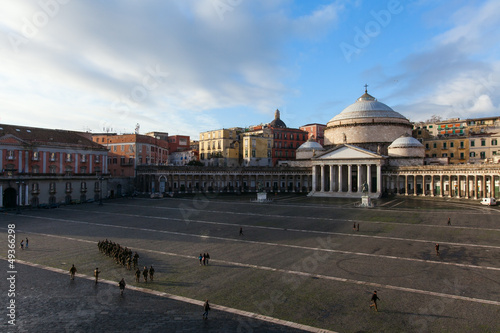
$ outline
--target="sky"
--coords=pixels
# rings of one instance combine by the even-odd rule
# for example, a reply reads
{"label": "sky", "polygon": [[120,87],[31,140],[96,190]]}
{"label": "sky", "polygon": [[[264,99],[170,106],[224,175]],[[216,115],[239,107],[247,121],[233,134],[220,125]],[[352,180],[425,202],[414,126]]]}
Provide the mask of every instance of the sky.
{"label": "sky", "polygon": [[362,95],[367,84],[369,93],[412,121],[423,121],[435,115],[444,119],[500,116],[500,0],[409,0],[405,1],[387,0],[174,0],[164,1],[142,0],[26,0],[2,2],[0,13],[0,123],[94,132],[133,133],[139,123],[139,133],[158,131],[198,138],[200,132],[233,127],[245,127],[273,121],[276,108],[288,127],[296,128],[309,123],[325,124]]}

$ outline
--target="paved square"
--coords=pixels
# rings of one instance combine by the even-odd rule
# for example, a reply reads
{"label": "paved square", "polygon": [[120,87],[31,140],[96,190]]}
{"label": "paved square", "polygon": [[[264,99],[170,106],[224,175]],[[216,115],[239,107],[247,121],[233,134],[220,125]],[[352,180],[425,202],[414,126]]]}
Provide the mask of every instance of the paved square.
{"label": "paved square", "polygon": [[[117,331],[135,331],[144,325],[145,330],[198,331],[299,331],[288,322],[303,324],[305,330],[321,329],[342,332],[499,332],[500,325],[500,210],[462,201],[403,198],[381,199],[375,209],[353,208],[353,200],[278,195],[272,203],[252,203],[249,196],[198,196],[192,198],[142,199],[138,198],[108,201],[102,206],[95,204],[68,206],[55,209],[23,211],[20,215],[2,214],[1,257],[7,258],[7,224],[16,224],[16,259],[66,271],[74,263],[79,273],[91,278],[95,267],[100,267],[102,279],[118,282],[123,276],[130,287],[135,286],[157,291],[158,296],[138,290],[125,290],[125,300],[120,298],[117,286],[99,285],[104,290],[111,289],[100,297],[92,282],[80,276],[71,284],[68,276],[20,264],[16,298],[18,331],[33,331],[29,323],[58,325],[63,330],[68,327],[87,331],[91,328],[98,331],[107,316],[116,321]],[[133,273],[98,251],[97,241],[109,239],[140,253],[139,267],[153,265],[156,271],[154,283],[134,282]],[[32,303],[48,304],[52,298],[68,302],[62,316],[50,316],[47,307],[35,307]],[[207,325],[201,321],[201,304],[207,297],[214,306]],[[91,321],[77,311],[84,298],[87,303],[103,303],[101,307],[89,307]],[[161,292],[193,299],[194,304],[162,299]],[[379,313],[369,308],[372,290],[377,290],[379,297]],[[267,321],[252,320],[235,310],[265,315]],[[199,266],[198,254],[210,252],[209,266]],[[8,281],[2,277],[2,303],[7,304]],[[19,241],[29,237],[29,249],[20,250]],[[440,243],[440,255],[436,256],[435,243]],[[6,260],[3,264],[5,276],[8,270]],[[123,324],[127,319],[131,318],[131,326]],[[8,328],[5,314],[2,325]],[[270,323],[271,318],[283,320]]]}

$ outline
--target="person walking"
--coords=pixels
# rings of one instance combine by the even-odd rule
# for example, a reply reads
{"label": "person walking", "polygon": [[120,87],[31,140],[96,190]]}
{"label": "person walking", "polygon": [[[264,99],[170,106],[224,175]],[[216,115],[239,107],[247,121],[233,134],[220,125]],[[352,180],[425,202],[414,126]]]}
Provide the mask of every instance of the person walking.
{"label": "person walking", "polygon": [[208,265],[210,257],[208,252],[207,252],[205,257],[206,261],[206,265]]}
{"label": "person walking", "polygon": [[239,236],[243,236],[243,231],[242,227],[240,227],[239,234]]}
{"label": "person walking", "polygon": [[204,253],[202,258],[202,262],[205,267],[206,264],[206,254]]}
{"label": "person walking", "polygon": [[439,244],[437,243],[436,242],[435,247],[436,255],[439,256],[440,255],[439,248]]}
{"label": "person walking", "polygon": [[380,300],[377,295],[377,291],[374,291],[374,292],[371,298],[372,304],[370,304],[370,307],[374,307],[375,311],[379,312],[378,311],[377,304],[377,300]]}
{"label": "person walking", "polygon": [[100,273],[101,273],[97,267],[96,268],[94,271],[95,280],[95,284],[99,283],[98,282],[98,278]]}
{"label": "person walking", "polygon": [[136,282],[139,283],[140,281],[140,277],[141,273],[139,269],[140,268],[136,268],[135,277]]}
{"label": "person walking", "polygon": [[24,240],[21,240],[20,245],[20,247],[23,251],[24,247]]}
{"label": "person walking", "polygon": [[356,231],[356,224],[354,221],[353,226],[353,231]]}
{"label": "person walking", "polygon": [[28,248],[28,243],[29,241],[27,237],[26,236],[26,241],[25,242],[26,246],[25,246],[27,250]]}
{"label": "person walking", "polygon": [[204,311],[203,315],[203,319],[207,320],[208,318],[208,313],[210,309],[209,300],[207,299],[204,304],[203,307]]}
{"label": "person walking", "polygon": [[125,283],[124,278],[122,278],[119,282],[118,284],[120,289],[120,295],[123,295],[124,289],[125,291],[126,281]]}
{"label": "person walking", "polygon": [[202,265],[202,261],[203,257],[201,253],[200,253],[199,257],[200,267]]}
{"label": "person walking", "polygon": [[357,230],[359,233],[360,224],[358,222],[357,226]]}
{"label": "person walking", "polygon": [[142,273],[143,275],[143,277],[145,282],[147,283],[148,274],[149,272],[148,273],[148,269],[145,265]]}
{"label": "person walking", "polygon": [[72,266],[69,270],[70,274],[70,279],[73,280],[74,280],[74,277],[77,271],[76,267],[75,267],[73,263]]}
{"label": "person walking", "polygon": [[154,278],[154,273],[155,271],[152,265],[151,266],[149,270],[150,281],[152,282]]}
{"label": "person walking", "polygon": [[451,221],[449,216],[447,223],[447,225],[451,225]]}

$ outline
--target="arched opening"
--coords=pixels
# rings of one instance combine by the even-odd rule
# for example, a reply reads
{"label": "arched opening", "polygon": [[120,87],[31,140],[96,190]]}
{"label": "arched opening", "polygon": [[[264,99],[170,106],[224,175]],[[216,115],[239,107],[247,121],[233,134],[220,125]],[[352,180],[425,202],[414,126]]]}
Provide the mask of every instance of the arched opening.
{"label": "arched opening", "polygon": [[3,207],[8,208],[14,208],[17,206],[17,202],[16,198],[17,196],[17,192],[14,188],[10,187],[6,189],[5,190],[3,194]]}

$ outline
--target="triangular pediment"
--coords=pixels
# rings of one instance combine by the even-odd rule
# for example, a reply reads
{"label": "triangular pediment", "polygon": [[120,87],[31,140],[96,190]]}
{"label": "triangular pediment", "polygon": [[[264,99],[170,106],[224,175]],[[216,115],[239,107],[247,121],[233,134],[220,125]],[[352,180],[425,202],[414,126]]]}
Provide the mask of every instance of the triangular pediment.
{"label": "triangular pediment", "polygon": [[335,160],[366,159],[380,159],[385,157],[381,155],[362,148],[350,145],[341,145],[336,147],[331,150],[327,151],[323,154],[314,158],[314,160]]}
{"label": "triangular pediment", "polygon": [[27,143],[23,140],[15,136],[10,134],[3,135],[5,136],[0,137],[0,143],[7,144],[12,144],[16,145],[20,144],[24,144]]}

